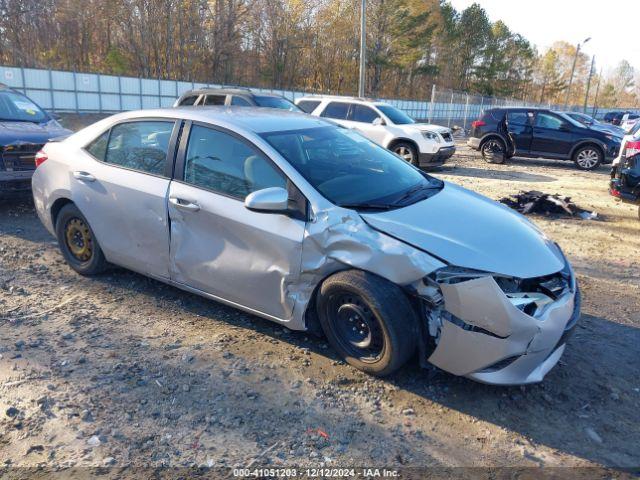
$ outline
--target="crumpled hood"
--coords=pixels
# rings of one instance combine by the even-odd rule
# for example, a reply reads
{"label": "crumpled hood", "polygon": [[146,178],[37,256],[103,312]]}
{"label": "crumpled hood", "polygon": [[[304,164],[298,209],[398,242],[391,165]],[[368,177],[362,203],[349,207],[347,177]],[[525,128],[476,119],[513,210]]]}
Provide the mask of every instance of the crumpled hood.
{"label": "crumpled hood", "polygon": [[564,267],[563,256],[558,247],[535,226],[521,215],[494,201],[458,186],[445,182],[444,188],[436,195],[407,207],[380,213],[361,214],[362,218],[374,228],[434,255],[456,266],[503,274],[520,278],[531,278],[555,273]]}
{"label": "crumpled hood", "polygon": [[73,132],[60,126],[55,120],[52,120],[41,124],[29,122],[20,122],[4,121],[0,122],[0,146],[26,144],[43,144],[55,138],[67,136]]}

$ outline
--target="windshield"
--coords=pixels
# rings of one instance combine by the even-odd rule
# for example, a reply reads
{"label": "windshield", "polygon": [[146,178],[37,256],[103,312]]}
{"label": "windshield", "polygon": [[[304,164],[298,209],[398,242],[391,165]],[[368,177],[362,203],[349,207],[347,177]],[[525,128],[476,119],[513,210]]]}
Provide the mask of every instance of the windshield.
{"label": "windshield", "polygon": [[48,115],[41,110],[38,106],[25,96],[16,92],[6,91],[0,91],[0,120],[7,121],[12,121],[42,123],[49,120]]}
{"label": "windshield", "polygon": [[438,192],[443,186],[443,182],[427,175],[414,168],[394,154],[372,142],[352,130],[334,126],[288,131],[263,133],[262,137],[280,153],[306,180],[326,198],[334,204],[348,208],[360,209],[381,210],[405,206],[426,198]]}
{"label": "windshield", "polygon": [[415,120],[402,111],[396,108],[389,105],[376,105],[376,108],[382,112],[386,116],[387,116],[392,123],[399,125],[416,123]]}
{"label": "windshield", "polygon": [[301,110],[294,104],[288,100],[284,98],[280,97],[268,96],[254,96],[255,103],[262,107],[283,109],[286,110],[300,112]]}

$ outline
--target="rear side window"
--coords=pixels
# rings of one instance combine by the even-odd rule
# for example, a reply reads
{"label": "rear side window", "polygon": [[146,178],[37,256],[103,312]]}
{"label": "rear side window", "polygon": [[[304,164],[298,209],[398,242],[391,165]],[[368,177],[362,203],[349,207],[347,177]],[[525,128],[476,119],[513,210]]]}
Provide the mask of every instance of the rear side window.
{"label": "rear side window", "polygon": [[104,162],[146,173],[163,176],[165,172],[165,168],[169,143],[174,123],[169,121],[138,121],[118,124],[112,127],[108,142]]}
{"label": "rear side window", "polygon": [[106,156],[107,144],[109,136],[110,130],[108,130],[90,143],[85,149],[94,157],[99,160],[104,161]]}
{"label": "rear side window", "polygon": [[352,110],[352,116],[351,120],[358,122],[367,123],[371,123],[380,116],[372,109],[364,105],[354,104]]}
{"label": "rear side window", "polygon": [[339,102],[330,102],[326,107],[321,116],[324,117],[336,119],[342,119],[346,120],[348,115],[349,109],[351,104],[347,103]]}
{"label": "rear side window", "polygon": [[195,124],[191,129],[184,167],[184,181],[190,184],[239,199],[243,201],[248,194],[258,190],[270,187],[279,187],[286,188],[286,179],[276,166],[260,152],[239,139],[227,133],[204,127]]}
{"label": "rear side window", "polygon": [[317,107],[321,102],[317,100],[302,100],[297,104],[300,109],[306,113],[310,113],[316,109]]}
{"label": "rear side window", "polygon": [[205,99],[204,105],[224,105],[225,103],[226,95],[207,95]]}
{"label": "rear side window", "polygon": [[507,116],[507,120],[509,124],[518,125],[529,125],[529,116],[527,112],[519,111],[514,112],[508,112]]}
{"label": "rear side window", "polygon": [[182,106],[193,106],[196,102],[199,96],[200,95],[192,95],[187,97],[186,97],[181,101],[179,105]]}

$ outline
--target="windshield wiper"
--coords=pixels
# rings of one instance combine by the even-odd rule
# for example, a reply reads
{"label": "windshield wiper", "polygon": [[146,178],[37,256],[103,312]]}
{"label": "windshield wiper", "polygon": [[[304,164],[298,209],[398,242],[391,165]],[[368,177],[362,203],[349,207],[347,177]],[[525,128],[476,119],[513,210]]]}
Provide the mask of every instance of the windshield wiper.
{"label": "windshield wiper", "polygon": [[394,208],[394,206],[387,204],[368,203],[353,203],[339,204],[340,207],[358,210],[362,210],[366,209],[373,210],[388,210]]}

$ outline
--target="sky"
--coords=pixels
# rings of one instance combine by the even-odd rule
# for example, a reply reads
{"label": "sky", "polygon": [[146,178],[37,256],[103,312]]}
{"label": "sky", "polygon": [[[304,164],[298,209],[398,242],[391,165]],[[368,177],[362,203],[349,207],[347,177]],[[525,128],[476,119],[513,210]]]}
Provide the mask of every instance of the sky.
{"label": "sky", "polygon": [[[607,74],[611,70],[623,59],[627,60],[640,72],[640,38],[637,34],[640,21],[640,0],[475,0],[485,9],[491,21],[501,20],[514,32],[521,34],[538,47],[541,52],[558,40],[565,40],[575,45],[587,38],[592,38],[580,49],[588,55],[595,55],[597,68],[603,67],[603,73]],[[459,12],[472,4],[474,0],[448,0]]]}

